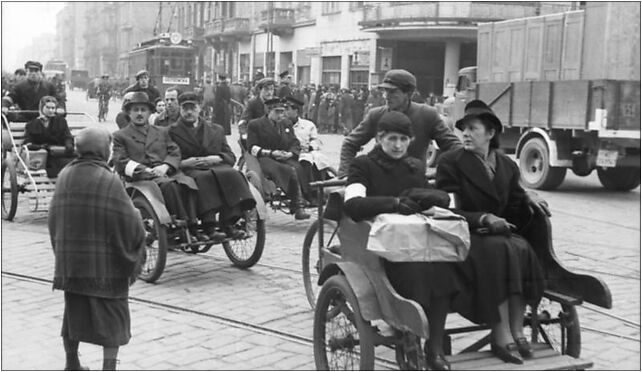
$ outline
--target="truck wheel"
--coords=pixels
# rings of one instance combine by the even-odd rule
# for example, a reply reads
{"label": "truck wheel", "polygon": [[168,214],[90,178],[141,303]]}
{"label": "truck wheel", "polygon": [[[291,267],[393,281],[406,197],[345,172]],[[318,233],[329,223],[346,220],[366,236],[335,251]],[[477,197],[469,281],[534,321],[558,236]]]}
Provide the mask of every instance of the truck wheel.
{"label": "truck wheel", "polygon": [[521,177],[526,187],[543,190],[552,190],[558,187],[564,180],[566,173],[566,168],[562,167],[552,167],[549,163],[549,155],[547,146],[541,138],[531,138],[525,144],[519,156],[519,164],[521,172]]}
{"label": "truck wheel", "polygon": [[634,167],[622,167],[620,168],[598,168],[598,177],[602,185],[608,190],[621,191],[628,191],[633,189],[640,185],[641,177],[640,172],[640,168]]}

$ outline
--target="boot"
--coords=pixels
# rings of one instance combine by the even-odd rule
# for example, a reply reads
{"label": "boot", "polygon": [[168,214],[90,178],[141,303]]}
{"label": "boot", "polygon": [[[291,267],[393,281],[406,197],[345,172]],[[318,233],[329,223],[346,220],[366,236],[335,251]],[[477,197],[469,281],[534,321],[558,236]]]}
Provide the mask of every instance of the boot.
{"label": "boot", "polygon": [[102,370],[116,370],[116,365],[118,361],[117,359],[104,359],[103,362],[103,366]]}
{"label": "boot", "polygon": [[303,207],[305,202],[300,193],[299,193],[295,199],[291,202],[291,213],[295,215],[294,216],[296,220],[305,220],[310,218],[310,214],[306,213]]}
{"label": "boot", "polygon": [[78,353],[74,353],[67,353],[66,356],[66,364],[64,370],[67,371],[84,371],[89,370],[89,368],[81,365],[78,357]]}

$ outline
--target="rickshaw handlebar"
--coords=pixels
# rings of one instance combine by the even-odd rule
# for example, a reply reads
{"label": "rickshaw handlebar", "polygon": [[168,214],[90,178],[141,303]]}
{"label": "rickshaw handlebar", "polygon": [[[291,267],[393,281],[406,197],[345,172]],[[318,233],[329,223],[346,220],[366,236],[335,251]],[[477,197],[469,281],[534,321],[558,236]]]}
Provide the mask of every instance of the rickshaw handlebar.
{"label": "rickshaw handlebar", "polygon": [[344,179],[330,179],[330,180],[311,182],[310,185],[312,187],[321,187],[321,188],[337,186],[345,186],[348,180]]}

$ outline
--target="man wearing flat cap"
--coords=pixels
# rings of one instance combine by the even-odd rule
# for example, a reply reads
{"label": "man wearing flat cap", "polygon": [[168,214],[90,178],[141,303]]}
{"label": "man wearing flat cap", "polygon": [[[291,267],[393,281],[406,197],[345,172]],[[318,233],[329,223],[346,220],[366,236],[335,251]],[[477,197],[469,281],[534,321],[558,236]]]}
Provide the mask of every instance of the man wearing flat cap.
{"label": "man wearing flat cap", "polygon": [[136,82],[130,86],[125,89],[123,93],[134,92],[145,92],[149,98],[150,102],[154,102],[160,95],[158,89],[151,85],[149,72],[146,70],[140,70],[135,76]]}
{"label": "man wearing flat cap", "polygon": [[227,76],[223,74],[218,74],[218,81],[214,101],[214,116],[213,121],[223,127],[226,135],[231,134],[231,122],[230,108],[231,92],[227,82]]}
{"label": "man wearing flat cap", "polygon": [[385,106],[372,108],[360,124],[351,132],[345,138],[342,145],[339,172],[340,177],[346,175],[350,164],[361,147],[370,141],[376,134],[377,123],[384,113],[390,111],[399,111],[407,115],[411,120],[414,137],[408,148],[408,154],[421,160],[425,170],[427,150],[431,140],[435,140],[439,146],[442,152],[461,147],[461,141],[448,127],[441,119],[436,109],[429,106],[411,101],[411,97],[416,88],[416,77],[406,70],[396,69],[387,72],[379,89],[383,90],[383,95],[386,102]]}
{"label": "man wearing flat cap", "polygon": [[263,117],[267,114],[266,108],[264,102],[273,98],[274,98],[275,84],[275,80],[268,78],[263,78],[258,81],[255,87],[256,97],[249,100],[241,116],[238,124],[239,134],[241,138],[241,144],[245,147],[247,139],[247,125],[249,121]]}
{"label": "man wearing flat cap", "polygon": [[[248,211],[254,208],[256,204],[249,189],[247,182],[241,173],[233,167],[236,160],[235,155],[227,143],[223,127],[217,124],[206,123],[200,116],[200,105],[194,92],[184,92],[177,98],[180,106],[180,119],[169,128],[170,138],[179,146],[181,155],[180,168],[187,176],[192,177],[198,186],[198,215],[202,222],[203,232],[217,243],[228,237],[234,239],[239,239],[245,237],[245,231],[235,230],[234,225],[244,211]],[[217,213],[219,222],[217,227],[216,220]]]}
{"label": "man wearing flat cap", "polygon": [[55,257],[53,288],[64,291],[64,309],[61,334],[66,355],[66,370],[83,370],[78,357],[79,341],[103,346],[103,370],[115,370],[119,347],[128,343],[131,337],[128,298],[129,287],[140,272],[140,268],[145,258],[145,232],[140,215],[127,194],[119,177],[113,173],[106,164],[110,154],[111,134],[103,128],[89,127],[80,132],[76,138],[76,151],[80,156],[70,163],[59,175],[49,210],[48,219],[49,234]]}
{"label": "man wearing flat cap", "polygon": [[11,108],[36,111],[33,113],[24,113],[11,118],[12,121],[29,121],[38,117],[39,105],[41,98],[47,96],[52,96],[62,103],[62,98],[57,93],[56,87],[52,84],[44,79],[42,73],[42,64],[36,61],[27,61],[24,68],[27,72],[27,79],[15,85],[12,89],[6,96],[2,98],[2,112],[7,114]]}
{"label": "man wearing flat cap", "polygon": [[304,211],[304,193],[309,189],[309,185],[303,185],[301,180],[305,179],[302,168],[298,161],[300,146],[293,129],[289,125],[289,121],[285,120],[285,100],[277,98],[264,101],[268,112],[264,117],[250,121],[248,125],[247,145],[251,154],[256,157],[265,176],[275,182],[277,186],[285,190],[288,197],[291,201],[290,210],[297,220],[307,219],[311,216]]}
{"label": "man wearing flat cap", "polygon": [[197,193],[198,187],[192,178],[185,175],[179,169],[181,158],[180,149],[171,139],[166,128],[159,127],[149,124],[148,119],[154,106],[144,92],[134,92],[131,99],[124,108],[130,116],[130,124],[114,133],[113,160],[116,171],[128,181],[152,181],[160,188],[165,204],[169,213],[179,219],[186,221],[190,234],[199,240],[210,240],[198,232],[197,207]]}
{"label": "man wearing flat cap", "polygon": [[279,75],[280,79],[280,83],[276,93],[276,96],[280,98],[284,98],[288,96],[292,96],[293,92],[291,86],[290,87],[292,77],[289,72],[288,70],[281,72]]}

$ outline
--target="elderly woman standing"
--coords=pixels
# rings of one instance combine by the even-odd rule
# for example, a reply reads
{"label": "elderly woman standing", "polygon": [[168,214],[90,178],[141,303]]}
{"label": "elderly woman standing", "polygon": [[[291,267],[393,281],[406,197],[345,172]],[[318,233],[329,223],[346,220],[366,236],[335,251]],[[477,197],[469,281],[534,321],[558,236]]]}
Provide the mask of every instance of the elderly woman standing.
{"label": "elderly woman standing", "polygon": [[49,96],[44,96],[40,101],[39,106],[40,116],[27,123],[25,127],[25,133],[23,143],[29,150],[34,150],[47,149],[47,154],[46,170],[48,178],[55,178],[63,167],[74,158],[74,141],[66,120],[63,116],[56,115],[56,111],[58,104],[56,98]]}
{"label": "elderly woman standing", "polygon": [[[422,194],[415,189],[428,187],[420,160],[408,155],[407,150],[412,137],[411,120],[404,114],[397,111],[389,111],[382,116],[377,125],[377,145],[366,155],[359,156],[351,163],[348,174],[344,210],[349,217],[356,221],[370,219],[381,213],[398,213],[406,215],[416,213],[429,208],[425,203],[429,197],[424,199],[405,195]],[[428,318],[430,339],[425,344],[428,365],[434,370],[449,370],[450,366],[444,357],[443,344],[445,322],[452,300],[459,292],[460,280],[454,263],[404,262],[393,262],[385,261],[384,267],[391,284],[400,295],[418,302],[424,310]],[[448,196],[433,189],[432,198],[438,200],[441,193],[441,207],[448,206]]]}
{"label": "elderly woman standing", "polygon": [[[460,197],[460,204],[455,211],[465,217],[471,230],[471,248],[468,258],[462,265],[463,272],[474,286],[473,305],[461,314],[473,322],[491,324],[492,334],[491,348],[494,354],[504,361],[519,364],[523,363],[523,358],[532,357],[532,349],[523,333],[525,303],[535,304],[541,298],[545,284],[542,271],[535,253],[526,240],[515,233],[525,226],[532,215],[530,208],[530,197],[519,184],[520,174],[516,164],[499,150],[499,135],[502,130],[501,122],[484,102],[475,99],[466,106],[465,116],[456,123],[457,128],[463,131],[464,148],[454,150],[443,155],[438,166],[436,177],[437,187]],[[534,207],[547,209],[544,202]]]}

